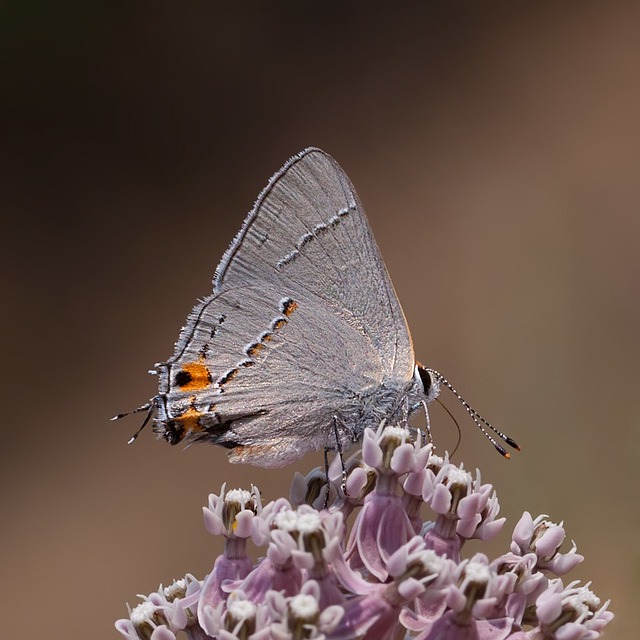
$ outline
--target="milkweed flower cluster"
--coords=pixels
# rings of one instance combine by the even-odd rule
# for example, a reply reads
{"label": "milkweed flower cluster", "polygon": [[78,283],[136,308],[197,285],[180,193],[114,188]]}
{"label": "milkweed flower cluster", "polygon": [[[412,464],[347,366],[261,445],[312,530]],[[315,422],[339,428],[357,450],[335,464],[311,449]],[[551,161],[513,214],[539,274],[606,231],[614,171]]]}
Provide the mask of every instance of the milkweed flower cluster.
{"label": "milkweed flower cluster", "polygon": [[[182,631],[190,640],[314,640],[390,640],[401,637],[429,640],[594,640],[613,616],[586,584],[564,583],[561,578],[583,560],[574,543],[566,553],[559,550],[566,538],[563,526],[525,512],[513,531],[510,551],[492,561],[481,552],[463,560],[460,553],[467,539],[490,540],[502,529],[505,518],[498,518],[499,506],[493,486],[482,483],[479,471],[474,475],[435,454],[431,446],[412,441],[408,428],[381,426],[377,432],[365,430],[362,450],[346,461],[344,475],[338,458],[330,467],[328,485],[323,471],[316,469],[306,477],[296,474],[289,499],[281,498],[263,506],[258,489],[224,491],[212,496],[203,511],[207,531],[224,539],[224,550],[203,581],[191,575],[142,598],[143,602],[129,611],[129,618],[116,621],[116,629],[129,640],[175,640]],[[257,564],[247,555],[248,540],[267,551]],[[422,522],[427,506],[432,520]]]}

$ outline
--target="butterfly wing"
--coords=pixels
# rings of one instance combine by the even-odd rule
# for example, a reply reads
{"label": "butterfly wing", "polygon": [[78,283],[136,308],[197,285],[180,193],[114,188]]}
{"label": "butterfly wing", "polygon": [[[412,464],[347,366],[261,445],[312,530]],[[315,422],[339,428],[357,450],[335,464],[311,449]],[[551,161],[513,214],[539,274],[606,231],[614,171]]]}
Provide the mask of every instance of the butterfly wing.
{"label": "butterfly wing", "polygon": [[356,438],[368,421],[379,418],[377,412],[363,408],[362,398],[387,387],[404,388],[412,378],[414,366],[413,350],[406,321],[363,211],[351,183],[334,160],[318,149],[309,149],[294,157],[270,180],[216,271],[213,295],[194,308],[168,362],[158,366],[160,377],[156,429],[169,440],[204,439],[232,448],[232,458],[277,467],[307,451],[333,442],[332,418],[337,414]]}

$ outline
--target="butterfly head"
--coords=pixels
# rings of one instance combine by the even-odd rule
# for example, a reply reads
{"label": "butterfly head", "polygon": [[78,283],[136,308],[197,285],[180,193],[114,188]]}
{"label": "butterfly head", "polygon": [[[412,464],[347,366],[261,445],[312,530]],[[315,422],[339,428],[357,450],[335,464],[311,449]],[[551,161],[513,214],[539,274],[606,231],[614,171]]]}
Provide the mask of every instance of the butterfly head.
{"label": "butterfly head", "polygon": [[423,399],[428,403],[436,399],[440,391],[439,379],[434,373],[434,371],[426,368],[419,363],[417,363],[414,370],[414,380],[422,385],[425,398]]}

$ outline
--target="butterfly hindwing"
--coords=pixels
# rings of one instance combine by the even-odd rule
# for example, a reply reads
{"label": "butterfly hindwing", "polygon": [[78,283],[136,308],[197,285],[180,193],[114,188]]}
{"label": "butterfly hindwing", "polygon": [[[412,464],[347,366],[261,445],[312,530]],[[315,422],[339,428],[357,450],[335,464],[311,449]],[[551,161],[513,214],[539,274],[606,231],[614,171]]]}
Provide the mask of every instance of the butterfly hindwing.
{"label": "butterfly hindwing", "polygon": [[228,446],[244,445],[255,447],[273,447],[287,434],[286,446],[305,451],[329,445],[334,437],[331,428],[333,415],[347,416],[352,409],[354,396],[378,389],[382,381],[383,366],[379,357],[364,336],[352,330],[344,318],[332,313],[318,313],[319,301],[294,295],[280,298],[280,292],[269,286],[260,289],[243,287],[217,294],[202,303],[204,311],[191,340],[175,359],[160,368],[162,396],[166,398],[166,405],[160,409],[160,430],[173,428],[179,439],[202,439]]}

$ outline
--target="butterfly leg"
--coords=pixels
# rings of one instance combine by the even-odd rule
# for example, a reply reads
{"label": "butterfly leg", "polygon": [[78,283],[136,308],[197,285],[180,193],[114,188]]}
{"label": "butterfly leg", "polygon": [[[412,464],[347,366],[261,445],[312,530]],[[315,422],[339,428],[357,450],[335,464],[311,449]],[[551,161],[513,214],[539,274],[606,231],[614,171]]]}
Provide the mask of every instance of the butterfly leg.
{"label": "butterfly leg", "polygon": [[325,477],[327,485],[330,483],[328,473],[329,469],[328,452],[333,450],[333,447],[324,446],[324,463]]}
{"label": "butterfly leg", "polygon": [[409,402],[408,397],[405,396],[403,400],[402,415],[402,425],[405,429],[409,429],[408,419],[410,411],[409,408]]}
{"label": "butterfly leg", "polygon": [[[426,401],[421,401],[425,412],[425,428],[426,436],[423,431],[423,444],[429,443],[433,443],[429,413],[428,407]],[[426,437],[426,442],[424,441]]]}
{"label": "butterfly leg", "polygon": [[326,509],[328,508],[328,503],[330,494],[330,490],[331,486],[329,478],[329,469],[328,452],[334,450],[334,447],[324,446],[324,459],[325,481],[325,487],[326,491],[325,496],[323,508]]}
{"label": "butterfly leg", "polygon": [[336,450],[340,458],[342,473],[342,479],[341,488],[344,494],[347,495],[346,486],[346,471],[343,454],[342,446],[340,440],[338,429],[338,417],[334,415],[333,420],[333,424],[334,434],[336,442]]}
{"label": "butterfly leg", "polygon": [[339,419],[337,416],[333,416],[333,431],[335,439],[335,446],[324,446],[324,464],[327,489],[325,500],[324,508],[327,508],[330,490],[329,467],[328,453],[331,451],[335,451],[339,457],[342,471],[342,480],[341,487],[342,491],[346,496],[346,469],[343,455],[343,451],[339,435],[338,427]]}

